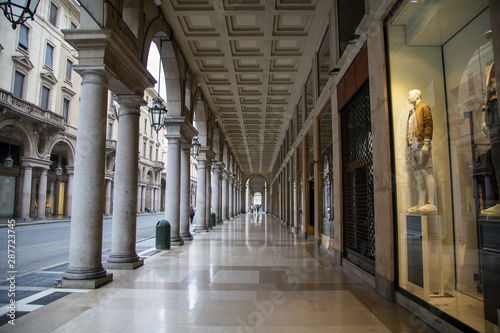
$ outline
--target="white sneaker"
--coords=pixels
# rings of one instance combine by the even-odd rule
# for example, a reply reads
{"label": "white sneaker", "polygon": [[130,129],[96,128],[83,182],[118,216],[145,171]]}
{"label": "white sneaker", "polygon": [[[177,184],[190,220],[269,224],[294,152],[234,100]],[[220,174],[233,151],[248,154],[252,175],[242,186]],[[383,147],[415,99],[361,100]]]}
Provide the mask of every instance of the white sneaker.
{"label": "white sneaker", "polygon": [[428,203],[428,204],[425,205],[419,208],[418,211],[423,212],[435,212],[437,211],[437,207],[433,204]]}
{"label": "white sneaker", "polygon": [[482,210],[481,213],[483,215],[500,215],[500,203],[487,209]]}
{"label": "white sneaker", "polygon": [[417,213],[418,211],[418,205],[416,205],[412,207],[407,210],[408,213]]}

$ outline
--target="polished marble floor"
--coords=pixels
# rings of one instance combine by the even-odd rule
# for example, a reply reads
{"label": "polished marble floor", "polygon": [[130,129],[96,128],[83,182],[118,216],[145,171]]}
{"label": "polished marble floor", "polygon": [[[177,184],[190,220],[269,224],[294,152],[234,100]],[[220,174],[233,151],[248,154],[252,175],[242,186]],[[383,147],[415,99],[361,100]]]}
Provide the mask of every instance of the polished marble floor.
{"label": "polished marble floor", "polygon": [[0,326],[0,331],[21,332],[226,332],[435,332],[399,305],[388,301],[340,265],[334,264],[311,243],[292,234],[270,215],[247,213],[215,227],[209,232],[195,234],[193,241],[167,251],[160,252],[146,259],[145,265],[133,271],[111,271],[114,275],[114,281],[98,289],[74,292],[17,319],[15,327],[8,325]]}

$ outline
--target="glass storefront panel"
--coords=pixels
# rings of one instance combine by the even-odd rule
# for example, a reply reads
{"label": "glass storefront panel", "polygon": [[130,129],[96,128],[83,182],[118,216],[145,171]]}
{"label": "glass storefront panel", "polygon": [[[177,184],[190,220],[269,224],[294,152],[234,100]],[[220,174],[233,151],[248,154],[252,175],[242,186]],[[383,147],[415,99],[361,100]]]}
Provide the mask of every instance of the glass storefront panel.
{"label": "glass storefront panel", "polygon": [[321,162],[323,166],[322,170],[323,192],[323,196],[322,233],[330,237],[334,237],[333,212],[333,168],[332,161],[333,157],[332,142],[333,133],[332,130],[332,116],[331,107],[328,107],[320,118],[320,133],[321,155],[322,157]]}
{"label": "glass storefront panel", "polygon": [[498,180],[500,173],[500,138],[498,105],[496,101],[496,88],[492,81],[493,50],[491,38],[488,0],[474,1],[443,0],[430,2],[418,2],[402,1],[387,23],[394,156],[395,160],[398,236],[398,273],[399,287],[425,301],[476,330],[482,332],[498,330],[498,310],[500,306],[500,212]]}
{"label": "glass storefront panel", "polygon": [[5,216],[10,217],[14,216],[15,195],[16,183],[16,177],[0,175],[0,216]]}
{"label": "glass storefront panel", "polygon": [[300,144],[297,149],[298,153],[297,155],[298,161],[298,169],[299,167],[298,176],[298,192],[299,190],[298,196],[299,214],[298,225],[297,225],[299,230],[303,232],[302,227],[299,225],[303,225],[303,205],[304,201],[303,180],[303,169],[302,160],[303,162],[302,153],[302,144]]}

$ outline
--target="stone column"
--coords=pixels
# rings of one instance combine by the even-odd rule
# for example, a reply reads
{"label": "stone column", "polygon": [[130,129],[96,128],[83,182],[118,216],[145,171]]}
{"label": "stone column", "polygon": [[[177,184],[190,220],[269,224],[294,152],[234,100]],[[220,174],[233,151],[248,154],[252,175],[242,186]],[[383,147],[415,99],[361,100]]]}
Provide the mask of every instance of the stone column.
{"label": "stone column", "polygon": [[211,216],[211,210],[212,212],[211,205],[211,163],[207,163],[209,162],[207,160],[206,169],[206,180],[207,184],[206,187],[206,192],[205,196],[206,200],[206,225],[208,230],[212,230],[211,221],[210,222]]}
{"label": "stone column", "polygon": [[223,190],[222,183],[223,173],[220,169],[220,167],[219,168],[218,184],[218,214],[217,221],[218,223],[222,223],[223,222],[222,213],[222,196]]}
{"label": "stone column", "polygon": [[238,197],[237,206],[237,212],[239,216],[241,213],[241,197],[242,193],[241,189],[241,185],[242,184],[238,183],[238,194],[237,199]]}
{"label": "stone column", "polygon": [[137,210],[136,212],[138,177],[138,159],[137,148],[139,144],[139,128],[140,106],[145,104],[141,97],[134,95],[119,95],[115,98],[120,105],[120,108],[116,151],[115,174],[115,182],[113,194],[112,241],[111,252],[107,260],[106,268],[111,269],[133,269],[143,265],[143,260],[140,259],[136,252],[136,238]]}
{"label": "stone column", "polygon": [[213,168],[212,181],[212,198],[211,200],[213,211],[216,215],[216,219],[215,222],[217,223],[219,220],[219,178],[220,172],[219,165],[216,165],[214,169]]}
{"label": "stone column", "polygon": [[197,185],[196,204],[195,225],[195,232],[208,231],[208,229],[206,226],[206,202],[205,198],[206,194],[206,163],[208,162],[204,154],[203,156],[199,155],[197,159],[198,163],[197,176]]}
{"label": "stone column", "polygon": [[145,212],[146,202],[146,185],[142,185],[144,186],[141,186],[141,213],[143,213]]}
{"label": "stone column", "polygon": [[[102,255],[102,234],[104,202],[105,149],[106,145],[107,103],[108,84],[109,78],[102,69],[93,69],[86,66],[75,66],[75,70],[82,76],[81,100],[78,124],[78,139],[76,145],[74,186],[76,189],[72,203],[72,210],[69,265],[63,276],[65,280],[56,282],[63,288],[95,288],[112,280],[112,274],[107,275],[101,263]],[[69,282],[66,280],[80,280]],[[87,280],[84,284],[81,280]],[[97,279],[90,282],[91,279]]]}
{"label": "stone column", "polygon": [[267,206],[267,200],[268,202],[267,193],[267,185],[265,185],[264,188],[264,204],[262,206],[264,207],[263,212],[267,212],[268,207]]}
{"label": "stone column", "polygon": [[231,220],[234,216],[234,176],[231,176],[229,186],[229,216]]}
{"label": "stone column", "polygon": [[22,187],[21,210],[21,218],[26,221],[27,220],[31,220],[30,217],[31,194],[32,178],[32,166],[24,166],[23,187]]}
{"label": "stone column", "polygon": [[137,209],[137,213],[140,213],[141,211],[141,207],[142,201],[141,197],[142,191],[142,185],[138,184],[137,193],[137,199],[136,203]]}
{"label": "stone column", "polygon": [[190,173],[191,169],[190,164],[190,153],[191,143],[182,143],[181,146],[181,172],[180,195],[180,236],[183,240],[188,241],[194,239],[190,233],[189,211],[190,203]]}
{"label": "stone column", "polygon": [[39,183],[38,200],[38,204],[37,217],[39,219],[45,219],[45,215],[47,190],[47,170],[45,169],[41,169],[41,171]]}
{"label": "stone column", "polygon": [[73,167],[66,167],[66,172],[68,176],[67,186],[66,191],[66,201],[65,208],[66,212],[65,213],[66,217],[71,217],[72,198],[73,188],[73,178],[74,172]]}
{"label": "stone column", "polygon": [[185,244],[180,235],[180,198],[181,176],[180,170],[181,164],[181,149],[180,145],[181,135],[180,131],[182,122],[184,122],[184,117],[167,117],[166,124],[166,137],[168,141],[167,165],[166,170],[167,171],[166,186],[168,190],[168,195],[165,199],[165,219],[170,223],[171,231],[171,245],[175,245],[179,246]]}
{"label": "stone column", "polygon": [[106,179],[105,192],[105,200],[104,215],[107,216],[111,215],[111,183],[112,183],[111,179]]}
{"label": "stone column", "polygon": [[223,171],[222,174],[222,191],[221,195],[222,201],[222,221],[226,220],[227,222],[228,218],[228,180],[227,171]]}
{"label": "stone column", "polygon": [[249,186],[247,186],[244,188],[245,194],[244,211],[245,213],[248,212],[249,206],[250,206],[249,201]]}

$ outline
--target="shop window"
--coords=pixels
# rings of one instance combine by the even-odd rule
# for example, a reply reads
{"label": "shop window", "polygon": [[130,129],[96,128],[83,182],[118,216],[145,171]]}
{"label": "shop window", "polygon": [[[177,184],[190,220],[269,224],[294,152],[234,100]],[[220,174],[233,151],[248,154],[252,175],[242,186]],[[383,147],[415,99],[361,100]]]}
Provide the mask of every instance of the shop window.
{"label": "shop window", "polygon": [[306,121],[308,117],[312,111],[314,107],[314,87],[313,83],[312,72],[310,72],[307,80],[305,86],[305,90],[306,94],[305,96],[306,100],[305,111],[305,119]]}
{"label": "shop window", "polygon": [[322,219],[323,226],[322,230],[324,234],[330,237],[334,237],[333,224],[333,175],[332,156],[333,152],[332,143],[332,116],[331,107],[328,107],[323,113],[320,119],[320,135],[321,155],[322,157],[320,162],[322,166],[320,175],[322,183],[323,206]]}
{"label": "shop window", "polygon": [[387,30],[390,75],[389,79],[393,125],[395,181],[399,287],[406,292],[429,303],[444,314],[455,318],[477,331],[497,331],[499,319],[497,311],[500,307],[500,291],[498,284],[500,273],[500,199],[499,195],[500,159],[498,108],[495,86],[492,82],[493,49],[488,1],[482,0],[460,3],[450,0],[439,2],[408,2],[394,10],[394,15],[388,19]]}
{"label": "shop window", "polygon": [[331,60],[330,38],[329,29],[324,37],[317,55],[318,73],[318,97],[325,87],[330,77],[329,73],[333,67]]}
{"label": "shop window", "polygon": [[301,96],[297,104],[297,118],[296,116],[297,122],[297,134],[301,131],[303,126],[304,121],[303,114],[304,116],[304,111],[303,100]]}
{"label": "shop window", "polygon": [[339,59],[346,49],[348,45],[353,42],[352,38],[356,31],[359,24],[363,18],[365,14],[365,0],[337,0],[338,25],[339,51]]}

